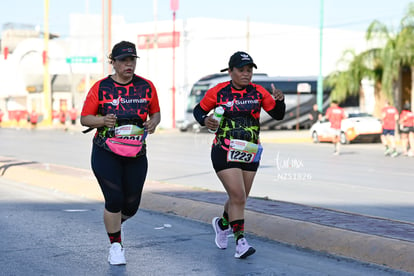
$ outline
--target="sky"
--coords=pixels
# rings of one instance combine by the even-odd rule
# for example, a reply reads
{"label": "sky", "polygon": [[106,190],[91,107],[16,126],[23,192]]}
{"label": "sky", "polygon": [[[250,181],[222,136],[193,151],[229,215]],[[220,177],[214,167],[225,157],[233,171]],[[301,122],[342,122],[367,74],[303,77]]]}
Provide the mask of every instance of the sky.
{"label": "sky", "polygon": [[[320,24],[321,2],[323,2],[323,23],[324,27],[365,31],[372,21],[378,20],[395,30],[406,11],[411,0],[287,0],[179,0],[179,7],[176,13],[176,18],[183,20],[190,18],[212,18],[236,20],[249,20],[253,22],[258,22],[305,26],[319,28]],[[134,23],[154,21],[172,20],[173,14],[170,8],[170,0],[112,0],[112,15],[123,15],[127,23]],[[100,14],[102,10],[102,0],[49,0],[49,32],[58,34],[62,37],[67,37],[69,33],[69,17],[70,13],[86,14]],[[0,10],[0,29],[6,23],[16,23],[37,26],[42,30],[44,23],[44,0],[13,0],[2,6]]]}

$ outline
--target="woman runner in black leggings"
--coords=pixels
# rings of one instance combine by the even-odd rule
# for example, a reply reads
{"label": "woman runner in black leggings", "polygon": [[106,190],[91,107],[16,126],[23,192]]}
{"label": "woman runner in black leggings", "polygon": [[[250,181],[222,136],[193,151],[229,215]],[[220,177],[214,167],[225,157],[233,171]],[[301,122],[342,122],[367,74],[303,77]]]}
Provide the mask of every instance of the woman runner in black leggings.
{"label": "woman runner in black leggings", "polygon": [[143,187],[147,172],[148,162],[147,164],[145,137],[147,133],[153,133],[160,121],[160,109],[156,90],[152,82],[134,74],[137,58],[135,45],[131,42],[123,41],[114,46],[109,57],[110,61],[113,66],[115,73],[95,83],[86,97],[81,114],[81,124],[90,128],[97,128],[93,141],[91,160],[92,169],[101,188],[105,199],[104,222],[111,246],[109,251],[108,262],[113,265],[121,265],[126,264],[125,254],[122,242],[121,231],[121,224],[126,220],[135,215],[139,207]]}

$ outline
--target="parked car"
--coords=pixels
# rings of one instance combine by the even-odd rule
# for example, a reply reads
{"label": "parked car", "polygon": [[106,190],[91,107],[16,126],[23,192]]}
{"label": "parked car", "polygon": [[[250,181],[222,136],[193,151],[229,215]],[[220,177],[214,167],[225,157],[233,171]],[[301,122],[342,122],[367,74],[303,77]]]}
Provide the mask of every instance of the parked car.
{"label": "parked car", "polygon": [[[340,142],[343,144],[359,141],[380,142],[380,137],[382,133],[382,125],[380,120],[366,113],[349,113],[347,118],[342,120],[340,138]],[[330,123],[324,116],[323,119],[317,122],[310,127],[310,132],[312,139],[314,143],[323,142],[332,142],[333,137],[330,128]]]}

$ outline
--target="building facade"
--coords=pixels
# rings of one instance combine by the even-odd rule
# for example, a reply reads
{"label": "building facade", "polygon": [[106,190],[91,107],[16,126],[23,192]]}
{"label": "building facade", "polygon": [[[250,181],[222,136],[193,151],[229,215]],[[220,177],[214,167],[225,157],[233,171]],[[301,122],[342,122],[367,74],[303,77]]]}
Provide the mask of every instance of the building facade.
{"label": "building facade", "polygon": [[[158,91],[162,113],[161,127],[170,128],[174,125],[174,121],[184,116],[187,97],[193,83],[204,76],[215,73],[226,67],[230,56],[238,50],[249,52],[258,66],[257,73],[265,73],[271,76],[301,76],[318,75],[320,67],[319,43],[320,39],[319,28],[291,26],[243,21],[223,20],[207,18],[196,18],[184,20],[177,19],[174,26],[172,21],[166,21],[139,23],[126,23],[122,16],[112,16],[111,45],[123,40],[131,41],[137,45],[139,59],[137,65],[136,73],[153,81]],[[63,106],[81,108],[88,89],[96,80],[102,77],[108,64],[108,53],[104,53],[102,20],[100,15],[71,14],[70,19],[70,36],[64,39],[54,38],[49,43],[50,78],[52,83],[52,109],[59,109]],[[43,68],[42,61],[43,39],[39,37],[25,39],[17,43],[6,59],[0,57],[0,71],[7,74],[0,74],[0,109],[11,110],[11,101],[19,104],[12,108],[23,108],[28,111],[34,108],[44,113],[43,86]],[[354,49],[358,52],[366,49],[365,33],[331,29],[324,29],[322,69],[324,77],[336,69],[336,64],[345,49]],[[74,62],[76,57],[89,58],[91,62]],[[173,88],[175,88],[175,98],[173,98]]]}

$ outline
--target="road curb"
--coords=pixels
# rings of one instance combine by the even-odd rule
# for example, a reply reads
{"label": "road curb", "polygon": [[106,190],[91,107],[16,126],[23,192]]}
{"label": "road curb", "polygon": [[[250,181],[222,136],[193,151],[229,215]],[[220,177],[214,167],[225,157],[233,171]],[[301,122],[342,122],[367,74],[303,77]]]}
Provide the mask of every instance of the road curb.
{"label": "road curb", "polygon": [[[245,210],[246,228],[246,232],[280,242],[321,252],[326,252],[371,263],[388,266],[395,269],[404,270],[410,272],[414,272],[414,264],[411,257],[414,256],[414,244],[409,242],[367,234],[291,219]],[[142,207],[147,209],[176,215],[189,218],[208,223],[210,223],[212,218],[222,213],[222,206],[215,204],[167,196],[154,193],[146,193],[143,198]]]}
{"label": "road curb", "polygon": [[[246,210],[245,214],[246,224],[246,232],[280,242],[321,252],[325,252],[359,260],[409,272],[414,272],[414,243],[388,238],[302,221]],[[81,197],[91,200],[103,201],[101,192],[91,171],[63,166],[16,160],[12,160],[6,157],[0,157],[0,176],[15,181]],[[191,188],[152,181],[147,181],[141,203],[141,208],[184,217],[204,222],[210,224],[212,217],[222,213],[221,205],[165,195],[159,192],[174,190],[191,190]]]}

